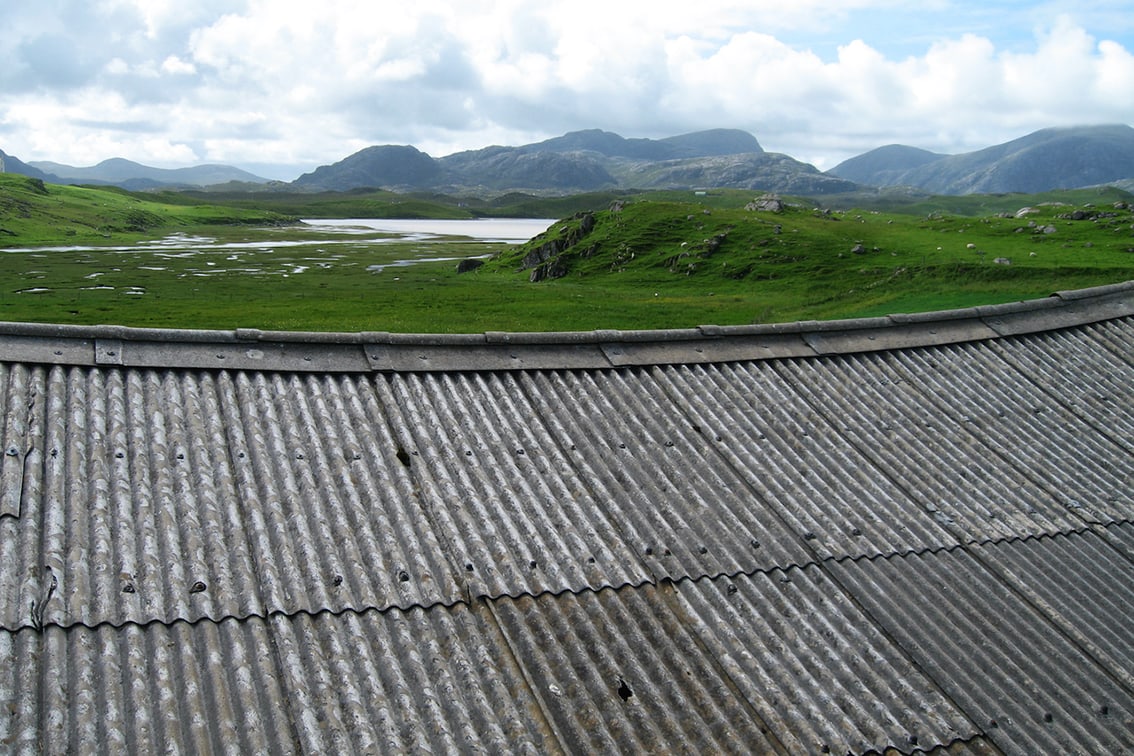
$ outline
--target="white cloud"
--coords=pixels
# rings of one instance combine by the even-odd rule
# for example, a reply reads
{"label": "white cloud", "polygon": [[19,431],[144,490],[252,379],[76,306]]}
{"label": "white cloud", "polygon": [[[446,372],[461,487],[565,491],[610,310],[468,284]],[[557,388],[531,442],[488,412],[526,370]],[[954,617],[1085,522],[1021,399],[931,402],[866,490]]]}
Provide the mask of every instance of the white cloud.
{"label": "white cloud", "polygon": [[[918,12],[950,21],[948,28],[922,27],[910,35],[917,15],[899,0],[710,0],[679,4],[618,3],[607,0],[420,1],[399,8],[356,0],[271,0],[178,2],[171,0],[47,1],[0,11],[7,33],[0,41],[0,147],[22,158],[79,163],[119,155],[144,162],[286,163],[299,173],[373,143],[410,143],[436,155],[495,144],[518,144],[581,128],[601,128],[632,136],[662,136],[705,128],[734,127],[750,130],[766,147],[827,167],[853,154],[894,141],[946,152],[975,149],[1043,127],[1073,123],[1134,122],[1134,22],[1121,22],[1120,3],[1101,0],[1092,12],[1061,0],[1032,7],[1043,26],[1000,38],[995,29],[1017,29],[1024,10],[1018,3],[973,5],[935,0],[919,3]],[[904,35],[926,40],[915,52],[887,52],[888,39]]]}
{"label": "white cloud", "polygon": [[196,67],[191,63],[183,60],[175,55],[171,55],[164,60],[161,66],[161,72],[176,75],[180,74],[185,75],[196,73]]}

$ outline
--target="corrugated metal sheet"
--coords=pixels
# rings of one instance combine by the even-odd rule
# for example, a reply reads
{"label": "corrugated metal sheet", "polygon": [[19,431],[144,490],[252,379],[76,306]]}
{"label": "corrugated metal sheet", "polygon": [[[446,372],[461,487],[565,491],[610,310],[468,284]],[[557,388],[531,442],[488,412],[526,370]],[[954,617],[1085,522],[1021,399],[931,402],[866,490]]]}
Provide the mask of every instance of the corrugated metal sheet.
{"label": "corrugated metal sheet", "polygon": [[[1134,693],[964,549],[931,554],[829,563],[830,570],[883,628],[1000,748],[1010,753],[1120,753],[1134,749]],[[981,549],[984,559],[999,559],[1003,544],[991,544]]]}
{"label": "corrugated metal sheet", "polygon": [[980,730],[923,675],[820,568],[814,565],[729,580],[683,582],[678,585],[682,613],[696,620],[697,633],[704,646],[715,654],[731,681],[792,753],[880,753],[890,748],[905,752],[974,737]]}
{"label": "corrugated metal sheet", "polygon": [[445,556],[410,477],[396,457],[396,446],[369,378],[52,367],[43,377],[38,413],[44,426],[42,462],[29,467],[29,485],[38,495],[27,497],[20,518],[0,518],[0,554],[8,567],[0,578],[0,623],[11,630],[31,623],[26,608],[40,590],[40,572],[50,566],[59,586],[44,618],[62,625],[212,619],[285,612],[452,603],[465,595],[464,577]]}
{"label": "corrugated metal sheet", "polygon": [[[979,402],[985,396],[974,386],[974,403],[941,406],[939,399],[957,394],[959,383],[986,384],[994,374],[998,381],[1013,379],[1002,366],[984,365],[948,367],[936,368],[947,357],[934,358],[924,350],[832,357],[819,361],[777,361],[773,367],[888,479],[906,491],[924,520],[932,520],[955,534],[952,540],[971,541],[1055,532],[1080,527],[1083,523],[1024,473],[1011,446],[992,447],[982,436],[980,428],[1010,422]],[[965,356],[984,354],[984,345],[965,345]],[[902,522],[915,518],[894,514]]]}
{"label": "corrugated metal sheet", "polygon": [[0,699],[6,707],[0,721],[0,745],[19,753],[146,752],[264,753],[557,752],[557,745],[488,611],[457,606],[443,609],[284,616],[139,626],[30,630],[0,634]]}
{"label": "corrugated metal sheet", "polygon": [[995,453],[997,474],[1024,477],[1030,487],[1037,486],[1083,522],[1101,522],[1134,518],[1134,465],[1113,462],[1130,460],[1129,453],[1055,400],[1040,387],[1047,379],[1043,373],[1027,377],[1004,369],[1002,360],[987,349],[964,349],[954,346],[897,352],[894,359],[912,373],[936,382],[940,390],[926,393],[952,420],[949,425],[964,423],[979,440]]}
{"label": "corrugated metal sheet", "polygon": [[[1065,634],[1098,660],[1129,689],[1134,691],[1134,625],[1130,622],[1134,614],[1134,563],[1095,531],[1075,533],[975,547],[972,553],[1057,626]],[[1090,569],[1082,569],[1082,565],[1091,565]]]}
{"label": "corrugated metal sheet", "polygon": [[959,542],[865,455],[767,363],[741,363],[683,368],[657,368],[652,375],[657,386],[669,392],[725,459],[778,515],[823,558],[901,553],[950,545]]}
{"label": "corrugated metal sheet", "polygon": [[546,429],[515,374],[456,374],[377,377],[376,391],[401,450],[404,467],[429,518],[475,595],[520,595],[642,583],[650,577],[631,544],[610,519],[573,460],[567,441]]}
{"label": "corrugated metal sheet", "polygon": [[781,749],[772,730],[758,719],[746,701],[723,681],[714,660],[701,648],[681,619],[670,610],[667,598],[673,588],[645,586],[635,588],[493,601],[493,610],[568,751],[574,753],[645,753],[670,751],[684,753],[768,753]]}
{"label": "corrugated metal sheet", "polygon": [[[394,357],[371,356],[371,337],[280,340],[283,370],[199,367],[275,358],[233,335],[213,354],[197,334],[144,333],[145,353],[169,367],[127,366],[129,333],[79,334],[92,359],[69,366],[67,333],[52,335],[43,363],[0,362],[0,729],[0,751],[66,753],[96,743],[110,751],[339,752],[593,751],[982,753],[1134,750],[1134,534],[1134,461],[1127,432],[1134,410],[1128,391],[1134,330],[1128,307],[1124,319],[988,342],[801,358],[793,346],[754,362],[722,361],[777,342],[775,329],[728,340],[708,326],[675,350],[642,334],[595,333],[585,342],[609,355],[698,353],[693,365],[582,369],[568,339],[562,367],[548,344],[511,344],[506,337],[377,343],[400,357],[458,363],[466,345],[480,361],[488,344],[498,371],[385,372]],[[882,325],[893,344],[938,329],[928,318],[910,332],[895,321],[787,329],[824,348],[868,341]],[[1037,329],[1021,307],[959,316],[966,334],[975,318],[1020,334]],[[1072,319],[1087,322],[1090,306],[1078,300]]]}
{"label": "corrugated metal sheet", "polygon": [[[1134,346],[1123,356],[1099,345],[1107,343],[1106,336],[1091,338],[1089,331],[1059,331],[1035,335],[1028,339],[1014,338],[991,342],[990,347],[1022,373],[1035,381],[1043,391],[1111,441],[1134,453],[1134,394],[1129,390],[1134,384]],[[1104,331],[1101,325],[1092,330],[1096,333]]]}
{"label": "corrugated metal sheet", "polygon": [[630,542],[653,575],[673,578],[746,572],[811,561],[816,557],[805,546],[804,533],[793,532],[771,508],[720,457],[703,427],[690,423],[667,394],[658,390],[650,373],[629,369],[591,373],[555,371],[522,374],[521,381],[541,417],[566,441],[581,480],[601,503],[623,538]]}

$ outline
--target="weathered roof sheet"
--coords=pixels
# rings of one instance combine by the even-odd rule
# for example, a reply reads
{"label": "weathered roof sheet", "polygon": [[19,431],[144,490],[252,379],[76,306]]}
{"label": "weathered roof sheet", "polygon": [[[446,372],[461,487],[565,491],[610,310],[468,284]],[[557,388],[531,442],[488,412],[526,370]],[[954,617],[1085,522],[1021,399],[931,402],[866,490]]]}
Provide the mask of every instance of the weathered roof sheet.
{"label": "weathered roof sheet", "polygon": [[866,320],[653,332],[439,336],[176,331],[0,324],[0,712],[0,744],[16,752],[204,750],[289,752],[524,751],[832,752],[1122,752],[1134,745],[1134,283],[1013,305]]}

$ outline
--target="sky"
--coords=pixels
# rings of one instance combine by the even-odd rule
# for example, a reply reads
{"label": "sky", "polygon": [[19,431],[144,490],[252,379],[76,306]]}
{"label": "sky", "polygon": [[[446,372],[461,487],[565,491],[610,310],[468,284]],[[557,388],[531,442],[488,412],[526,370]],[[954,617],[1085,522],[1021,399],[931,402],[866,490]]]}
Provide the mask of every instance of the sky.
{"label": "sky", "polygon": [[663,3],[632,0],[191,0],[13,0],[0,6],[0,150],[23,160],[86,166],[117,156],[165,169],[212,163],[235,165],[267,178],[288,180],[375,144],[410,144],[435,157],[493,145],[521,145],[582,129],[601,129],[629,137],[661,138],[714,127],[750,131],[767,151],[784,153],[825,170],[870,149],[897,142],[951,155],[987,147],[1048,127],[1134,122],[1134,0],[1050,0],[1046,2],[931,0],[701,0]]}

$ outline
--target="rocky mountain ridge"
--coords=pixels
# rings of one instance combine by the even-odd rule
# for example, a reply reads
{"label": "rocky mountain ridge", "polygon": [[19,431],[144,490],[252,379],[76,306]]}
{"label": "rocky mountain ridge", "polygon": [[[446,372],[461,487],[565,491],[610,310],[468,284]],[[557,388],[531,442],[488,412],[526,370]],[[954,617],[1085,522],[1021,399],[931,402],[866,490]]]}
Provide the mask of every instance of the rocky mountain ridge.
{"label": "rocky mountain ridge", "polygon": [[445,193],[523,191],[566,193],[611,189],[677,189],[720,187],[762,189],[809,194],[824,194],[856,190],[852,182],[820,172],[817,168],[782,154],[765,152],[753,135],[736,129],[716,129],[661,139],[629,139],[597,129],[573,132],[538,143],[514,147],[494,146],[434,159],[410,146],[371,147],[297,178],[295,184],[309,189],[343,191],[366,187],[380,187],[397,191],[426,189]]}
{"label": "rocky mountain ridge", "polygon": [[1008,142],[961,155],[946,155],[903,145],[887,145],[850,159],[825,173],[788,155],[766,152],[753,135],[738,129],[714,129],[659,139],[629,138],[597,129],[577,131],[529,145],[487,147],[435,158],[410,145],[375,145],[303,175],[291,183],[271,182],[231,166],[207,165],[178,169],[159,169],[117,158],[84,169],[40,160],[27,164],[0,151],[0,167],[53,183],[111,184],[134,190],[228,185],[303,192],[372,189],[438,192],[455,195],[497,195],[514,191],[556,195],[608,189],[661,189],[738,188],[801,195],[821,195],[887,187],[905,187],[934,194],[1026,193],[1109,184],[1129,187],[1134,181],[1134,128],[1119,124],[1041,130]]}
{"label": "rocky mountain ridge", "polygon": [[1110,184],[1134,178],[1134,127],[1118,124],[1044,129],[1005,143],[959,155],[941,155],[901,145],[889,145],[845,161],[828,172],[832,175],[875,187],[907,186],[936,194],[954,194],[1028,193]]}

